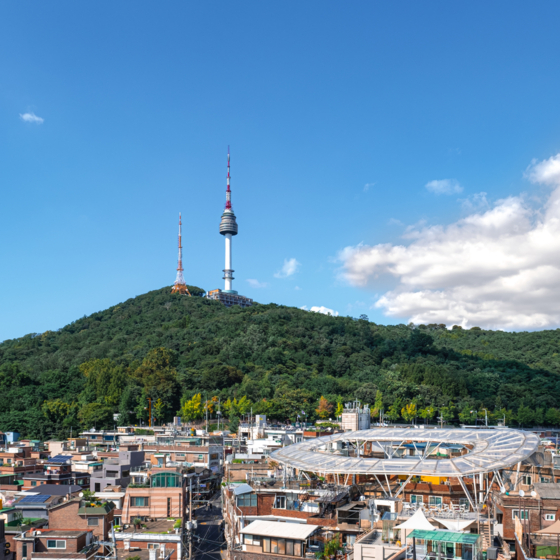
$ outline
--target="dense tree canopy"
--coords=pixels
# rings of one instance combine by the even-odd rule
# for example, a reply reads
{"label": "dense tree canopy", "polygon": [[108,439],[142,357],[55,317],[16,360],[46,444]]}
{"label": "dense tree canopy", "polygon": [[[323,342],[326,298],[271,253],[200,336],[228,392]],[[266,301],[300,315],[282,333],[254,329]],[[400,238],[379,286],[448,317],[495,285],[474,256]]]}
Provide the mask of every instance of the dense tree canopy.
{"label": "dense tree canopy", "polygon": [[[0,343],[0,388],[3,394],[0,429],[38,438],[63,437],[72,429],[113,427],[115,413],[119,423],[139,424],[148,418],[148,398],[157,421],[166,421],[179,414],[189,421],[204,417],[208,398],[208,415],[215,414],[219,403],[223,417],[235,422],[250,410],[280,420],[314,419],[338,414],[342,403],[356,398],[371,406],[373,418],[382,414],[393,421],[426,422],[443,418],[447,421],[471,423],[487,414],[492,422],[500,420],[525,426],[560,424],[560,330],[516,333],[434,325],[378,326],[365,318],[333,317],[272,304],[230,309],[213,300],[171,294],[168,287],[135,298],[74,322],[56,332],[33,334]],[[193,287],[190,293],[201,293],[202,289]]]}

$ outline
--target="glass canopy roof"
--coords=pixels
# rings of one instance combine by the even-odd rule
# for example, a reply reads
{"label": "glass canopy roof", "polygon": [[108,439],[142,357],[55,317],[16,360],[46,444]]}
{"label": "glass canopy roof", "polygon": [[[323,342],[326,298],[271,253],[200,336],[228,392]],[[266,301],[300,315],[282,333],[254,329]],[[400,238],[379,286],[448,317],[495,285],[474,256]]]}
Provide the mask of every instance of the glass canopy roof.
{"label": "glass canopy roof", "polygon": [[[440,429],[378,428],[335,434],[310,440],[278,449],[271,454],[271,459],[291,467],[306,471],[322,473],[376,475],[381,474],[458,477],[499,470],[509,467],[531,456],[538,449],[539,439],[534,433],[508,429]],[[445,449],[447,445],[460,445],[466,448],[466,454],[447,458],[426,458],[422,457],[423,448],[419,448],[416,455],[395,456],[395,451],[406,444],[427,443],[430,455],[438,448]],[[384,452],[385,458],[360,456],[366,446],[376,453]],[[344,442],[354,456],[348,456],[347,449],[342,450],[339,442]]]}

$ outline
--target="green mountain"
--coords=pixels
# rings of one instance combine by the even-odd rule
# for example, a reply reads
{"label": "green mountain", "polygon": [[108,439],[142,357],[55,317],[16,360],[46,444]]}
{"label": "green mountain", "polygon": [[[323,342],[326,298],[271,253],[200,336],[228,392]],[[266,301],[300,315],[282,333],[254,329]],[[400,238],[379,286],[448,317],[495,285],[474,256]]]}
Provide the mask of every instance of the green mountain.
{"label": "green mountain", "polygon": [[[202,416],[202,402],[211,399],[210,414],[219,409],[232,423],[249,410],[280,420],[334,416],[338,404],[356,398],[371,405],[374,415],[382,410],[391,421],[429,421],[441,417],[452,422],[472,423],[487,411],[491,423],[505,416],[508,424],[560,425],[560,330],[517,333],[455,328],[448,330],[442,325],[383,326],[349,317],[332,317],[273,304],[229,309],[210,299],[172,295],[168,286],[75,321],[56,332],[29,335],[0,343],[0,387],[2,396],[0,430],[20,432],[24,436],[40,438],[65,437],[71,429],[112,427],[116,423],[147,421],[149,397],[158,421],[167,421],[179,412],[186,420]],[[199,288],[189,287],[192,294],[202,294]]]}

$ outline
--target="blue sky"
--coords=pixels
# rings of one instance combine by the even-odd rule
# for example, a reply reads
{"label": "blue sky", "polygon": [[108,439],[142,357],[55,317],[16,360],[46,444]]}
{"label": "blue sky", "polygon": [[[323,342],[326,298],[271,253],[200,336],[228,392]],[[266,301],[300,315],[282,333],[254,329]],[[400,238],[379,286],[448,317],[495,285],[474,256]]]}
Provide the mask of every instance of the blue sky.
{"label": "blue sky", "polygon": [[233,206],[240,226],[234,242],[235,289],[259,301],[331,309],[345,316],[366,313],[373,322],[390,323],[431,321],[512,329],[556,327],[560,311],[549,307],[556,290],[555,216],[548,215],[560,180],[556,174],[560,147],[558,2],[514,2],[318,2],[13,2],[0,5],[0,240],[0,340],[59,328],[75,319],[172,282],[175,277],[177,218],[183,212],[186,281],[208,289],[222,287],[224,241],[217,231],[225,199],[226,153],[231,144]]}

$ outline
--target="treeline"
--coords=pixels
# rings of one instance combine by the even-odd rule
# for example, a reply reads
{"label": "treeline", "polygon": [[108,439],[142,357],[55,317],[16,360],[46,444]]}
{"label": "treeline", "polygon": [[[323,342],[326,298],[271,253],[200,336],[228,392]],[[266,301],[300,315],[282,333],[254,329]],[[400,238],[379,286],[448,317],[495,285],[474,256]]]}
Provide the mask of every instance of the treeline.
{"label": "treeline", "polygon": [[[532,333],[512,333],[455,328],[449,330],[441,325],[378,326],[364,318],[332,317],[272,304],[230,309],[213,300],[171,294],[168,287],[135,298],[75,322],[55,332],[29,335],[0,343],[0,387],[3,397],[0,412],[0,429],[36,438],[66,437],[70,430],[147,422],[149,403],[158,422],[167,421],[179,413],[185,420],[201,418],[207,410],[212,417],[219,411],[235,426],[240,416],[251,411],[279,420],[334,418],[345,402],[355,399],[370,405],[374,417],[382,416],[393,422],[449,422],[474,424],[475,417],[521,425],[559,425],[560,371],[560,330]],[[201,294],[201,288],[189,287],[192,293]]]}

